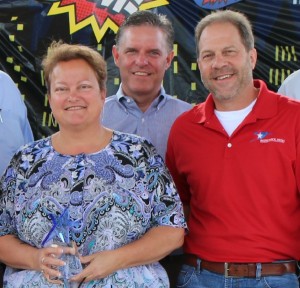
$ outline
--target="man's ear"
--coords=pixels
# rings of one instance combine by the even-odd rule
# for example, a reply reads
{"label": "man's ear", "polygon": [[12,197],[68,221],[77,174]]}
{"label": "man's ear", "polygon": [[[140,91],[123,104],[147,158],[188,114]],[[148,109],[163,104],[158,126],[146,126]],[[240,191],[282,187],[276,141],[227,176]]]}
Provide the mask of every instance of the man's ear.
{"label": "man's ear", "polygon": [[113,45],[112,49],[112,53],[114,60],[115,65],[118,66],[118,64],[119,54],[118,49],[116,45]]}
{"label": "man's ear", "polygon": [[174,57],[174,51],[173,50],[169,52],[167,56],[166,67],[166,71],[170,66]]}
{"label": "man's ear", "polygon": [[250,50],[249,53],[251,63],[252,69],[253,71],[256,65],[257,59],[257,50],[254,48]]}

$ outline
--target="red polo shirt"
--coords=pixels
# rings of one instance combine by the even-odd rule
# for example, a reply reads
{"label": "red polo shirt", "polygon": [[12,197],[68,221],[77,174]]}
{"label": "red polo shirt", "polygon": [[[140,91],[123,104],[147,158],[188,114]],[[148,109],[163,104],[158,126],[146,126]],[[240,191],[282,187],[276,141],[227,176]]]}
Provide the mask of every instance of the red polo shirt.
{"label": "red polo shirt", "polygon": [[260,91],[255,105],[249,114],[229,138],[214,113],[214,103],[211,95],[202,103],[177,118],[170,132],[166,161],[179,191],[183,203],[191,207],[188,224],[189,232],[185,239],[184,249],[186,253],[196,254],[203,259],[224,262],[267,262],[286,259],[300,259],[300,116],[300,102],[279,95],[268,90],[264,82],[255,79],[254,84]]}

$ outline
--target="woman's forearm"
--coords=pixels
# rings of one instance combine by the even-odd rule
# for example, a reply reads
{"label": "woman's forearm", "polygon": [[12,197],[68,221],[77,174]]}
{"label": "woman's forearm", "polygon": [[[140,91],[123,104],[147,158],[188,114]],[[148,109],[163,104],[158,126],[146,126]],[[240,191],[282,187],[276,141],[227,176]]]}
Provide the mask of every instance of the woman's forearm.
{"label": "woman's forearm", "polygon": [[148,232],[140,239],[122,247],[114,251],[118,254],[119,264],[121,269],[141,265],[148,264],[159,260],[169,254],[176,249],[182,246],[184,237],[184,228],[176,228],[164,226],[153,228]]}
{"label": "woman's forearm", "polygon": [[184,236],[184,228],[176,228],[164,226],[160,226],[151,229],[141,238],[133,242],[114,250],[109,250],[103,251],[87,256],[81,257],[82,262],[86,268],[79,274],[73,277],[71,281],[80,282],[82,281],[87,282],[97,279],[104,278],[118,270],[125,269],[131,267],[143,265],[155,262],[163,258],[177,248],[182,247]]}
{"label": "woman's forearm", "polygon": [[0,262],[1,262],[7,265],[15,268],[22,269],[36,270],[38,269],[37,265],[38,249],[31,246],[23,242],[14,235],[6,235],[0,237]]}

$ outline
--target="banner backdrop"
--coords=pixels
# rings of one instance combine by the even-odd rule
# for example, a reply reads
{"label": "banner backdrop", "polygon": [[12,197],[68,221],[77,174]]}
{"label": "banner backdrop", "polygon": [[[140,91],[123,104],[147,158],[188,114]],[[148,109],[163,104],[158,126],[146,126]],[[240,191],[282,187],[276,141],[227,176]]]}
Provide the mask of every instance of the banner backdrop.
{"label": "banner backdrop", "polygon": [[168,93],[191,103],[198,103],[204,101],[208,93],[201,82],[196,62],[194,35],[194,29],[198,21],[213,10],[218,9],[233,9],[245,13],[252,22],[258,53],[258,61],[253,77],[263,79],[271,89],[276,91],[281,83],[290,73],[299,68],[300,12],[300,0],[184,0],[64,0],[59,1],[51,0],[0,0],[0,69],[6,71],[14,80],[18,86],[23,96],[28,109],[29,119],[36,139],[50,135],[59,129],[51,115],[46,95],[41,66],[41,58],[45,53],[49,44],[53,40],[62,40],[69,43],[79,43],[91,46],[98,50],[106,59],[108,66],[108,95],[115,93],[120,83],[118,71],[113,61],[111,50],[118,27],[127,16],[137,10],[150,10],[156,13],[166,14],[173,23],[176,37],[174,46],[175,56],[173,63],[167,72],[163,83]]}

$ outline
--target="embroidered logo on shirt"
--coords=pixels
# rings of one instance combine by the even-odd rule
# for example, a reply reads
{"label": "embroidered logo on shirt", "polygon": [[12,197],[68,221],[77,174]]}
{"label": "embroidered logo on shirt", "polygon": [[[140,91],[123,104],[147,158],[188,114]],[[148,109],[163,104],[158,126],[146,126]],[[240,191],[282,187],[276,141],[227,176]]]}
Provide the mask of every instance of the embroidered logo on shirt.
{"label": "embroidered logo on shirt", "polygon": [[284,139],[276,138],[267,138],[266,140],[266,137],[272,133],[264,131],[260,131],[258,132],[254,132],[256,139],[252,140],[255,141],[259,141],[261,143],[268,143],[272,142],[281,143],[285,143],[285,141]]}

